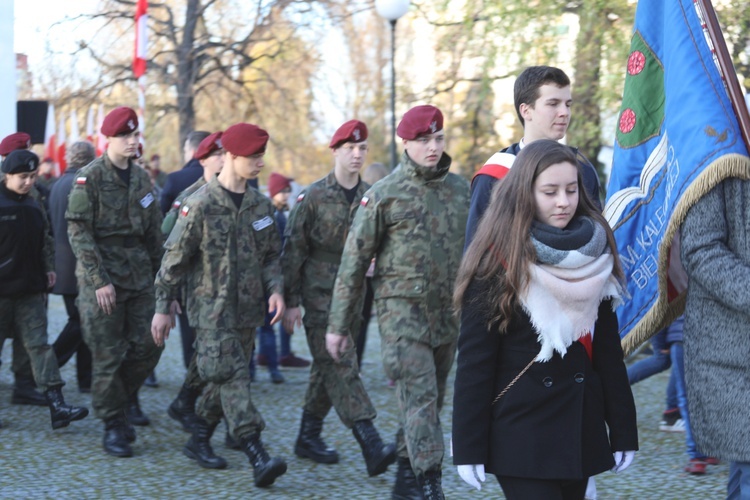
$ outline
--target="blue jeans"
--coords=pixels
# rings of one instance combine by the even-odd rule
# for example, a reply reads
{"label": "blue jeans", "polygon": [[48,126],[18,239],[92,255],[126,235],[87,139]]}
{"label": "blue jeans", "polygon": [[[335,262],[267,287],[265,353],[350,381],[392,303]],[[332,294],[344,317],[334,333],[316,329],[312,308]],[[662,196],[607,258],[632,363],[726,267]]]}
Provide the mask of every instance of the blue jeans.
{"label": "blue jeans", "polygon": [[681,415],[685,423],[685,433],[687,452],[691,459],[696,458],[701,459],[706,457],[698,451],[695,442],[693,438],[691,429],[685,379],[684,368],[683,342],[672,342],[670,350],[673,368],[672,370],[676,383],[678,403]]}
{"label": "blue jeans", "polygon": [[727,488],[727,500],[750,500],[750,463],[746,462],[730,462],[729,477]]}
{"label": "blue jeans", "polygon": [[[667,334],[667,328],[653,336],[651,340],[653,355],[637,362],[627,368],[628,380],[631,385],[670,368],[672,364],[671,356],[669,350],[670,348],[666,340]],[[672,371],[667,388],[666,403],[666,410],[678,408],[678,402],[675,375]]]}
{"label": "blue jeans", "polygon": [[[257,330],[258,336],[258,349],[260,354],[264,355],[267,359],[269,371],[278,371],[279,353],[277,353],[276,336],[275,328],[270,323],[274,315],[267,311],[264,325]],[[279,325],[281,345],[280,356],[288,356],[290,353],[290,337],[279,321]]]}

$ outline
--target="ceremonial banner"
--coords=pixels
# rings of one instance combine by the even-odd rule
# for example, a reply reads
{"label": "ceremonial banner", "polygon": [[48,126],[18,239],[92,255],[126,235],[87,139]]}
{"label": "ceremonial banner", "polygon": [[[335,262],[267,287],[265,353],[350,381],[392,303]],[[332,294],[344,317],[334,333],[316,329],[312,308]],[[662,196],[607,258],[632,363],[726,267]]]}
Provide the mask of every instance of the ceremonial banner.
{"label": "ceremonial banner", "polygon": [[626,351],[630,352],[683,311],[686,279],[679,263],[679,251],[671,251],[681,223],[690,207],[702,196],[726,177],[750,178],[750,160],[724,83],[705,33],[701,10],[695,0],[640,0],[638,4],[617,131],[613,163],[604,215],[614,230],[630,296],[618,310],[620,333]]}

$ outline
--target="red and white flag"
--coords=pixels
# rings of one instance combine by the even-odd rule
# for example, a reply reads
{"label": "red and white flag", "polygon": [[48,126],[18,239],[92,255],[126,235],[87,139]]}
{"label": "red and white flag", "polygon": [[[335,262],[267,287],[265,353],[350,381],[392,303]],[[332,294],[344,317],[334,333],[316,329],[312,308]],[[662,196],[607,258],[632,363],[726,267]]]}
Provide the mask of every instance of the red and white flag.
{"label": "red and white flag", "polygon": [[48,104],[48,109],[45,128],[45,143],[44,156],[54,159],[53,160],[55,172],[54,173],[55,177],[60,177],[60,167],[57,161],[57,150],[56,146],[57,142],[54,106],[53,104]]}
{"label": "red and white flag", "polygon": [[59,124],[57,130],[57,150],[55,158],[59,166],[60,172],[64,172],[67,166],[67,163],[65,158],[66,154],[66,137],[65,122],[64,115],[61,114]]}
{"label": "red and white flag", "polygon": [[72,144],[72,143],[80,141],[80,131],[78,123],[77,113],[76,113],[75,109],[71,109],[70,114],[71,112],[70,121],[70,136],[67,141]]}
{"label": "red and white flag", "polygon": [[105,150],[107,146],[107,141],[105,135],[101,133],[101,129],[105,116],[104,107],[101,103],[98,107],[97,117],[96,136],[95,149],[96,147],[96,156],[98,157],[102,155]]}
{"label": "red and white flag", "polygon": [[147,22],[148,18],[147,9],[148,4],[147,0],[137,0],[135,19],[136,24],[135,45],[135,49],[133,63],[133,70],[136,78],[139,78],[145,74],[147,63]]}
{"label": "red and white flag", "polygon": [[86,124],[86,140],[93,144],[94,144],[94,140],[95,134],[94,125],[95,119],[94,112],[94,108],[92,104],[88,110]]}

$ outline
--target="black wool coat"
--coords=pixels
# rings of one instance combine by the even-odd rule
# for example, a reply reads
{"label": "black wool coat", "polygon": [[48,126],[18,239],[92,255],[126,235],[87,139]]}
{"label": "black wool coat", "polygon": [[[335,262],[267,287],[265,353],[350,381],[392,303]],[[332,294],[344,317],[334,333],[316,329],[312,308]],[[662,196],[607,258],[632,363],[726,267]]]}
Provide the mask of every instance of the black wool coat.
{"label": "black wool coat", "polygon": [[494,398],[540,351],[537,335],[527,314],[519,307],[506,333],[500,334],[497,328],[488,329],[489,320],[486,310],[476,299],[486,293],[473,282],[466,293],[462,312],[454,395],[453,444],[455,465],[484,464],[486,471],[498,475],[542,479],[583,479],[608,470],[614,465],[613,451],[638,450],[635,404],[627,377],[618,331],[617,319],[608,300],[600,304],[593,341],[593,361],[589,359],[583,344],[574,341],[563,358],[557,353],[546,363],[535,362],[496,404],[491,404]]}

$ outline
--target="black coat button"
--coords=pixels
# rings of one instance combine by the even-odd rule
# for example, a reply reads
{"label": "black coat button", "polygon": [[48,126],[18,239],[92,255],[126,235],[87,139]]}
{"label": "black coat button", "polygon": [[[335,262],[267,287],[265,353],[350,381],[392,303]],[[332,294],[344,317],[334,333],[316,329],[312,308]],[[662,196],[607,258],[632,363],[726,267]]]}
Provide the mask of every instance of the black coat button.
{"label": "black coat button", "polygon": [[545,387],[550,387],[553,385],[553,381],[552,377],[546,377],[543,379],[543,383]]}
{"label": "black coat button", "polygon": [[581,373],[579,372],[574,375],[574,381],[577,383],[582,383],[584,380],[584,375]]}

